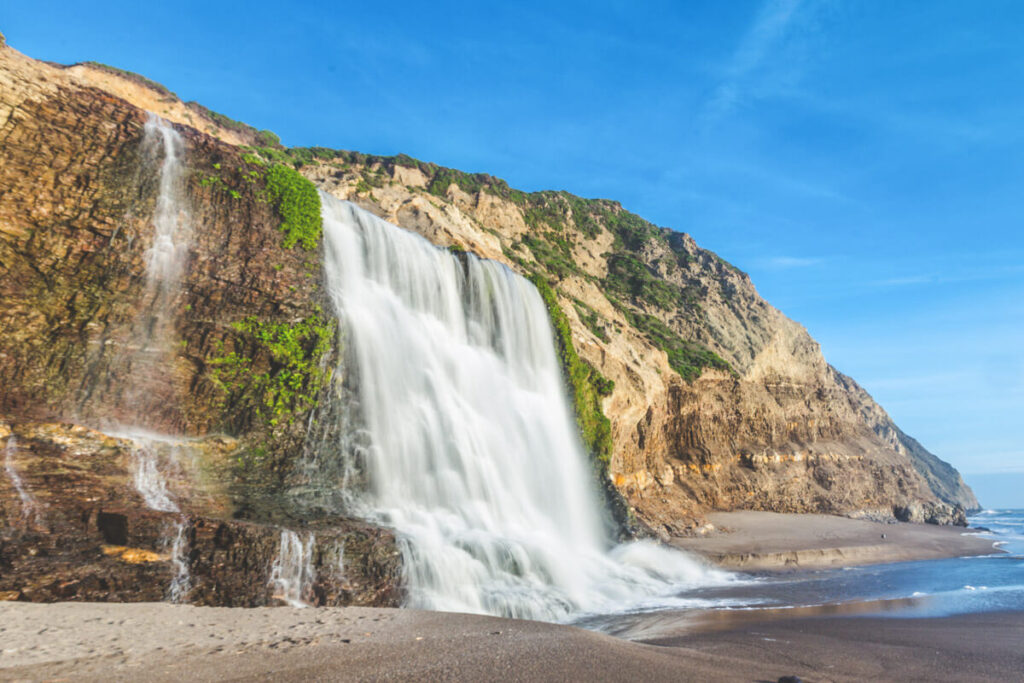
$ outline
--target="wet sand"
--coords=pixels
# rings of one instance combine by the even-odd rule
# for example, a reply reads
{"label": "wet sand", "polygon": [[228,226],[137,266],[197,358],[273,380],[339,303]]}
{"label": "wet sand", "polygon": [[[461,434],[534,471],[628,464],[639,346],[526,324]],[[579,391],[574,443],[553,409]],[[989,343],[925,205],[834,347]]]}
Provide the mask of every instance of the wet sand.
{"label": "wet sand", "polygon": [[708,518],[717,530],[706,536],[672,539],[673,546],[699,554],[716,564],[729,569],[759,570],[810,569],[991,554],[997,552],[992,541],[967,532],[965,528],[922,524],[900,523],[888,524],[828,515],[740,511],[708,514]]}
{"label": "wet sand", "polygon": [[631,642],[571,627],[496,618],[419,611],[357,608],[294,609],[282,608],[237,609],[176,606],[164,604],[0,603],[0,680],[351,680],[554,681],[577,680],[628,681],[774,681],[785,675],[798,675],[806,681],[903,680],[1014,680],[1024,672],[1024,613],[981,614],[937,619],[826,618],[794,619],[650,640],[646,643]]}

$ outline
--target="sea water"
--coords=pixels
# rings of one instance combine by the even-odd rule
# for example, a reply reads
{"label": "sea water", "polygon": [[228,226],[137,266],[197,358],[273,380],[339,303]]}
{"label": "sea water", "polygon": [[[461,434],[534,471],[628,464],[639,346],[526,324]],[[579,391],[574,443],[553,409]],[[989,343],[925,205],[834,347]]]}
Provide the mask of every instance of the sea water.
{"label": "sea water", "polygon": [[860,616],[884,616],[898,618],[935,617],[978,612],[1024,610],[1024,509],[987,510],[969,518],[970,527],[963,531],[993,541],[993,554],[980,556],[777,573],[766,572],[747,575],[752,581],[721,587],[706,587],[698,595],[709,603],[704,610],[675,610],[584,618],[579,625],[635,639],[778,618],[831,615]]}

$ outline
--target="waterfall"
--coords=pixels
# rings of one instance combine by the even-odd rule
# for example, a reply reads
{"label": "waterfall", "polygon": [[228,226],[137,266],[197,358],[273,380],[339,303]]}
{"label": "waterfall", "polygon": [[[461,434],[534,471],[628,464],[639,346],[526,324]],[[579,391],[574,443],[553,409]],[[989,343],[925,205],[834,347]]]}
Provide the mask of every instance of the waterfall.
{"label": "waterfall", "polygon": [[27,489],[21,477],[15,468],[13,461],[17,448],[17,441],[15,435],[10,435],[7,440],[4,450],[4,470],[19,496],[22,512],[22,517],[26,519],[35,518],[38,522],[39,512],[39,506],[35,498]]}
{"label": "waterfall", "polygon": [[271,568],[270,584],[274,597],[282,600],[292,607],[305,607],[309,605],[308,599],[311,595],[313,583],[316,577],[313,565],[313,554],[315,547],[315,536],[309,532],[304,542],[296,532],[282,528],[278,554]]}
{"label": "waterfall", "polygon": [[[173,318],[172,305],[180,291],[181,279],[186,264],[191,236],[184,194],[184,142],[179,133],[166,121],[151,112],[144,127],[143,146],[145,159],[156,168],[158,179],[158,192],[153,220],[154,238],[146,256],[147,297],[149,301],[135,325],[142,330],[136,334],[137,349],[131,356],[132,371],[125,389],[125,397],[133,422],[140,423],[153,412],[151,403],[162,399],[153,395],[149,384],[155,377],[154,367],[170,353]],[[158,457],[157,443],[167,437],[144,433],[134,426],[129,428],[123,436],[133,441],[132,455],[135,462],[133,484],[150,509],[165,512],[179,512],[179,508],[170,497]]]}
{"label": "waterfall", "polygon": [[322,193],[327,287],[343,331],[346,357],[338,371],[357,392],[361,423],[341,430],[364,429],[369,441],[359,457],[368,483],[361,499],[361,512],[398,530],[411,607],[562,621],[582,612],[619,610],[726,577],[681,553],[643,542],[615,547],[607,532],[591,473],[567,399],[546,308],[533,285],[500,264],[468,255],[457,257],[352,205]]}
{"label": "waterfall", "polygon": [[165,478],[160,470],[157,440],[133,433],[130,437],[133,442],[132,454],[135,464],[133,483],[136,489],[142,496],[147,506],[151,509],[164,512],[180,512],[179,508],[171,498]]}
{"label": "waterfall", "polygon": [[188,561],[187,551],[186,525],[182,519],[175,526],[175,535],[171,547],[171,559],[175,574],[168,589],[167,598],[170,602],[177,604],[185,603],[191,587],[191,578]]}
{"label": "waterfall", "polygon": [[182,159],[184,155],[184,142],[179,133],[166,121],[151,112],[144,128],[144,147],[149,157],[155,158],[158,150],[162,152],[159,174],[159,189],[154,218],[155,231],[153,244],[147,252],[147,282],[151,289],[163,284],[166,290],[176,289],[185,266],[191,235],[185,204],[182,198],[184,170]]}

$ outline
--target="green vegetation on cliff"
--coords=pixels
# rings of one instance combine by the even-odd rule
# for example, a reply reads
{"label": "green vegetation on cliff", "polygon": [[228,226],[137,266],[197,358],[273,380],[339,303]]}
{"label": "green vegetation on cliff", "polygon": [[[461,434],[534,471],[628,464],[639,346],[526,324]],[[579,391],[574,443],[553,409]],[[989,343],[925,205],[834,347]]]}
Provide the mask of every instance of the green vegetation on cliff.
{"label": "green vegetation on cliff", "polygon": [[322,223],[320,198],[315,185],[295,170],[291,165],[267,161],[263,156],[253,153],[244,153],[239,168],[223,168],[221,163],[214,163],[211,168],[212,173],[202,175],[199,183],[201,187],[211,187],[227,193],[234,199],[239,199],[246,186],[254,187],[258,199],[272,205],[281,219],[279,229],[285,234],[283,246],[290,249],[297,244],[310,251],[316,248],[322,233]]}
{"label": "green vegetation on cliff", "polygon": [[731,365],[715,353],[701,344],[685,340],[657,317],[632,311],[626,308],[620,308],[623,313],[632,326],[646,335],[655,346],[666,352],[670,366],[686,381],[692,381],[700,377],[705,368],[713,368],[733,372]]}
{"label": "green vegetation on cliff", "polygon": [[261,372],[255,369],[256,358],[234,351],[207,361],[213,367],[212,380],[221,388],[236,414],[251,414],[272,427],[288,422],[315,406],[320,392],[330,378],[330,372],[322,362],[331,351],[335,333],[335,322],[324,322],[317,314],[294,323],[261,321],[252,316],[231,325],[249,344],[241,343],[238,347],[255,346],[254,355],[263,359],[267,367]]}
{"label": "green vegetation on cliff", "polygon": [[573,345],[569,323],[557,300],[557,296],[546,280],[537,274],[530,278],[546,304],[554,332],[557,349],[577,418],[577,422],[585,445],[593,456],[600,472],[605,478],[612,451],[611,424],[602,411],[601,398],[611,394],[615,383],[606,378],[588,363],[579,357]]}
{"label": "green vegetation on cliff", "polygon": [[276,207],[282,219],[280,228],[285,234],[284,247],[290,248],[297,244],[308,250],[315,249],[322,232],[321,206],[319,196],[315,186],[292,167],[281,164],[274,164],[267,170],[265,178],[268,197]]}

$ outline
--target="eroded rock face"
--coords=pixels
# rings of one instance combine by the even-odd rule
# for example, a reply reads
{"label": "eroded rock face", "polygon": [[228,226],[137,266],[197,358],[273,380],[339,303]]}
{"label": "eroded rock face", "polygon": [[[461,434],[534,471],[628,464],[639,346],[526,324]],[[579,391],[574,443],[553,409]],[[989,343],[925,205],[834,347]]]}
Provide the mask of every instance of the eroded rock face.
{"label": "eroded rock face", "polygon": [[[141,86],[81,67],[56,69],[0,47],[0,327],[10,334],[0,335],[0,412],[17,425],[28,421],[116,422],[140,411],[123,394],[129,376],[148,398],[147,427],[201,438],[226,431],[238,438],[209,446],[207,484],[187,490],[173,476],[167,486],[189,504],[187,536],[196,547],[195,573],[209,578],[196,600],[258,600],[227,569],[237,563],[263,573],[282,524],[326,518],[320,496],[328,489],[289,465],[300,459],[305,428],[265,425],[245,406],[228,399],[211,370],[228,352],[251,358],[258,371],[272,366],[266,350],[232,326],[247,318],[288,322],[310,319],[320,303],[319,255],[281,248],[277,217],[255,188],[239,181],[249,170],[230,133],[205,120],[200,126],[215,138],[195,132],[189,111]],[[759,509],[887,516],[944,523],[961,521],[955,506],[971,509],[978,503],[955,471],[901,432],[863,389],[828,365],[808,332],[762,300],[747,277],[683,234],[659,230],[608,202],[586,202],[560,192],[526,196],[477,177],[465,183],[413,160],[351,156],[307,163],[301,171],[320,186],[444,246],[458,246],[554,282],[579,355],[616,384],[602,406],[612,422],[614,449],[608,473],[645,524],[660,535],[687,534],[708,509]],[[141,173],[143,110],[155,103],[186,139],[189,169],[186,192],[197,234],[181,293],[169,313],[179,336],[172,353],[149,365],[133,351],[147,320],[143,267],[157,188],[152,173]],[[139,549],[160,554],[171,513],[150,513],[135,496],[131,516],[119,509],[128,530],[148,529]],[[124,562],[125,553],[95,557],[98,511],[84,555],[102,578],[108,567],[159,572],[165,586],[168,565]],[[666,354],[658,325],[700,352],[715,354],[722,362],[691,369]],[[386,536],[371,536],[366,577],[395,576]],[[245,466],[215,453],[264,451],[268,443],[271,453]],[[365,594],[390,601],[398,588],[367,579]],[[5,557],[34,558],[45,549],[21,543]],[[282,494],[312,490],[312,504]],[[3,501],[10,508],[17,492],[8,486]],[[341,595],[340,588],[323,587],[316,595]],[[108,535],[122,523],[104,516]]]}
{"label": "eroded rock face", "polygon": [[[5,469],[0,475],[0,596],[33,601],[78,600],[159,601],[171,597],[173,583],[183,570],[188,581],[179,598],[192,604],[234,606],[274,605],[281,602],[272,580],[272,568],[280,552],[283,527],[231,519],[224,514],[230,503],[228,482],[221,479],[224,461],[237,457],[238,443],[221,438],[162,445],[155,457],[177,460],[160,468],[168,474],[165,490],[172,510],[151,510],[136,481],[139,464],[138,443],[76,425],[48,423],[0,424]],[[288,529],[313,540],[309,562],[314,574],[303,588],[304,600],[319,605],[397,605],[401,601],[400,556],[392,533],[361,521],[335,518],[308,523],[296,519]],[[27,504],[13,484],[12,471],[31,503]]]}
{"label": "eroded rock face", "polygon": [[[162,600],[183,566],[193,581],[186,599],[197,604],[260,605],[279,603],[268,580],[286,528],[318,539],[310,560],[317,579],[305,588],[304,600],[320,604],[397,604],[401,594],[399,560],[392,532],[339,516],[330,499],[337,487],[329,468],[303,469],[304,441],[312,410],[308,402],[262,411],[262,394],[245,394],[246,386],[272,376],[283,364],[270,347],[277,330],[297,325],[316,328],[322,300],[320,253],[282,246],[281,220],[241,150],[190,128],[176,128],[184,143],[183,210],[192,229],[185,270],[173,294],[159,299],[147,285],[147,252],[152,246],[161,157],[144,144],[147,112],[81,78],[80,69],[61,69],[25,58],[10,48],[0,47],[0,417],[0,454],[9,468],[0,471],[0,596],[31,600]],[[146,496],[138,480],[138,443],[114,434],[130,429],[177,435],[153,445],[161,479]],[[306,363],[331,368],[330,354],[310,359],[316,339],[309,338],[296,351]],[[246,374],[231,378],[220,371],[232,357]],[[170,332],[154,341],[157,321]]]}

